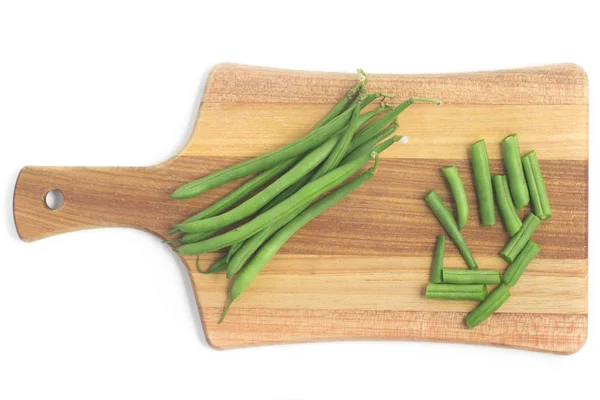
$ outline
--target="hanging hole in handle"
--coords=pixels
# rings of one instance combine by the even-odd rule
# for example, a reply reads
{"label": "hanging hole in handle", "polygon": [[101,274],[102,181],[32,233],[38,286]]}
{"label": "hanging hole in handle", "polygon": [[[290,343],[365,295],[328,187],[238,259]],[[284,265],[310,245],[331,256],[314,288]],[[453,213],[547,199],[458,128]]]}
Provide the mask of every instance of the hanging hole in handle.
{"label": "hanging hole in handle", "polygon": [[50,210],[58,210],[63,206],[64,202],[64,196],[62,192],[58,189],[54,189],[47,192],[44,198],[44,202],[46,207]]}

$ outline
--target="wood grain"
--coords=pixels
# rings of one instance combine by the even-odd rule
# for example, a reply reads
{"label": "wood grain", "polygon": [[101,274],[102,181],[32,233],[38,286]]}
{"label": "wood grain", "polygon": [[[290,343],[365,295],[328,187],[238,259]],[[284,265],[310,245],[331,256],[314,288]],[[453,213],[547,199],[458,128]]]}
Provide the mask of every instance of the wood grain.
{"label": "wood grain", "polygon": [[[370,75],[370,89],[393,93],[399,101],[412,95],[442,98],[444,106],[415,104],[402,114],[400,132],[410,138],[409,144],[395,146],[385,153],[376,176],[349,197],[305,227],[293,237],[232,308],[225,324],[216,324],[226,298],[227,280],[222,276],[205,276],[196,272],[193,258],[183,258],[191,277],[208,341],[216,348],[324,340],[385,339],[428,340],[499,345],[569,354],[581,348],[587,336],[588,104],[587,76],[577,65],[565,64],[517,70],[437,75]],[[178,155],[154,167],[129,168],[57,167],[24,167],[15,187],[14,214],[19,234],[26,242],[81,229],[115,226],[135,227],[163,236],[172,224],[219,198],[240,183],[234,182],[187,201],[172,201],[168,195],[182,183],[282,145],[303,135],[355,81],[356,75],[281,70],[221,63],[211,71],[191,138]],[[484,229],[477,224],[476,202],[467,152],[468,145],[481,138],[487,139],[493,174],[502,172],[499,140],[511,132],[519,132],[522,151],[537,150],[550,195],[554,218],[543,223],[534,236],[544,250],[527,270],[508,303],[486,323],[473,330],[465,329],[462,322],[473,302],[427,301],[423,296],[436,234],[442,231],[421,198],[434,187],[449,205],[452,198],[439,170],[443,165],[456,165],[466,183],[471,215],[464,235],[481,267],[502,270],[507,265],[495,255],[509,238],[500,225]],[[65,206],[52,212],[43,203],[44,194],[57,187],[65,195]],[[446,267],[465,268],[453,245],[447,248]],[[204,265],[217,256],[209,253],[200,259]]]}

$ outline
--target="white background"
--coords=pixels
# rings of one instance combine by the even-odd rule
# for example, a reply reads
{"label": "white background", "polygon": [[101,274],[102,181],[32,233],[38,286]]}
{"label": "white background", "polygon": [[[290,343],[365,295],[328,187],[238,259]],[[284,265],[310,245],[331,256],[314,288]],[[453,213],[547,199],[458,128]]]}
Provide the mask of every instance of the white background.
{"label": "white background", "polygon": [[[205,342],[185,268],[157,238],[135,230],[107,229],[66,234],[26,245],[17,238],[12,216],[12,192],[19,169],[26,165],[151,165],[174,155],[187,138],[198,107],[207,70],[216,63],[225,61],[286,68],[348,72],[362,66],[367,72],[404,73],[447,72],[509,68],[561,62],[577,62],[589,73],[591,98],[590,154],[598,154],[598,110],[595,101],[600,73],[597,39],[599,35],[597,13],[583,2],[515,1],[374,1],[329,3],[304,1],[268,5],[255,1],[236,2],[229,0],[202,5],[198,2],[98,2],[0,1],[0,399],[182,399],[203,398],[286,399],[445,398],[598,398],[599,344],[598,208],[590,207],[589,340],[576,355],[564,356],[481,346],[401,342],[326,343],[264,347],[227,351],[212,350]],[[597,181],[590,186],[590,205],[598,204]],[[598,162],[590,159],[590,180],[598,180]]]}

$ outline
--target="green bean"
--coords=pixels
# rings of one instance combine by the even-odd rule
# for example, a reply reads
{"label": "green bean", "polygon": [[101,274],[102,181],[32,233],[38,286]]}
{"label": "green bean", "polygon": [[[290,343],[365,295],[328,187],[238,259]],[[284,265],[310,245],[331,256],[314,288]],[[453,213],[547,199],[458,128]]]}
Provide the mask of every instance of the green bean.
{"label": "green bean", "polygon": [[370,155],[366,155],[337,168],[318,179],[306,185],[290,197],[266,212],[257,216],[250,221],[225,233],[200,242],[188,244],[177,247],[177,251],[183,255],[196,255],[216,250],[230,246],[253,235],[271,224],[274,224],[285,218],[294,211],[303,200],[311,199],[314,200],[324,192],[340,184],[357,171],[370,160]]}
{"label": "green bean", "polygon": [[219,323],[223,321],[233,301],[238,298],[254,279],[262,269],[272,258],[283,245],[302,227],[322,213],[336,204],[362,184],[374,176],[376,165],[340,188],[317,202],[305,210],[279,231],[257,252],[250,262],[236,277],[231,287],[230,298],[224,310]]}
{"label": "green bean", "polygon": [[[392,123],[389,127],[384,128],[381,132],[371,139],[351,151],[348,148],[346,156],[343,159],[340,164],[342,165],[352,160],[357,156],[364,153],[367,149],[372,149],[382,140],[386,139],[393,134],[396,130],[398,126],[396,123]],[[404,137],[400,136],[396,136],[397,140],[395,141],[399,141]]]}
{"label": "green bean", "polygon": [[510,292],[507,286],[501,283],[496,289],[489,294],[486,299],[470,312],[466,318],[466,326],[471,329],[477,326],[483,322],[493,313],[498,310],[501,306],[510,296]]}
{"label": "green bean", "polygon": [[525,246],[540,223],[540,219],[530,212],[525,219],[521,227],[514,236],[513,235],[507,244],[501,252],[500,255],[505,261],[512,263]]}
{"label": "green bean", "polygon": [[357,71],[360,75],[360,79],[356,86],[349,90],[342,100],[335,105],[330,111],[315,127],[315,129],[319,128],[325,125],[331,121],[336,117],[341,114],[348,104],[354,100],[358,100],[359,93],[363,90],[367,83],[367,77],[365,72],[361,68]]}
{"label": "green bean", "polygon": [[496,224],[495,215],[494,202],[489,164],[488,155],[485,140],[481,140],[472,145],[471,150],[471,156],[477,195],[479,205],[479,209],[482,225],[487,226],[492,226]]}
{"label": "green bean", "polygon": [[213,263],[209,269],[205,271],[201,270],[199,262],[199,255],[196,260],[196,267],[199,273],[204,274],[209,274],[221,272],[227,269],[227,263],[225,255],[221,257],[215,261]]}
{"label": "green bean", "polygon": [[412,97],[397,106],[383,116],[383,117],[371,124],[363,130],[357,133],[350,144],[349,151],[351,151],[375,136],[384,128],[392,122],[397,119],[398,115],[408,108],[412,104],[418,101],[435,103],[439,105],[439,101],[423,98]]}
{"label": "green bean", "polygon": [[445,247],[446,240],[445,235],[438,235],[436,239],[435,250],[432,264],[431,275],[431,283],[442,283],[442,273],[444,257]]}
{"label": "green bean", "polygon": [[184,220],[180,223],[183,224],[199,220],[215,216],[230,209],[258,189],[276,177],[277,177],[289,170],[301,157],[296,156],[258,174],[238,187],[227,195],[195,215]]}
{"label": "green bean", "polygon": [[274,182],[251,198],[229,211],[219,215],[212,217],[183,224],[178,224],[174,226],[184,232],[194,232],[212,230],[223,228],[239,221],[251,215],[260,209],[278,194],[321,164],[326,158],[335,146],[338,140],[338,137],[332,137],[312,151],[293,167]]}
{"label": "green bean", "polygon": [[468,221],[468,213],[469,215],[468,203],[465,188],[462,180],[459,174],[458,169],[454,166],[449,166],[441,168],[448,182],[452,192],[456,206],[457,212],[457,221],[459,229],[462,230]]}
{"label": "green bean", "polygon": [[541,247],[533,241],[529,240],[522,250],[511,264],[506,270],[503,276],[503,280],[505,284],[511,287],[514,287],[531,261],[537,256],[541,249]]}
{"label": "green bean", "polygon": [[503,139],[502,143],[503,145],[504,161],[507,174],[510,192],[516,208],[520,210],[530,202],[529,194],[523,170],[518,142],[518,138],[516,134],[512,134]]}
{"label": "green bean", "polygon": [[[276,232],[288,223],[307,207],[310,206],[311,202],[305,202],[303,206],[299,208],[297,212],[278,222],[257,233],[245,241],[243,245],[237,253],[231,258],[227,271],[227,276],[228,278],[232,276],[240,270],[246,262],[259,247]],[[361,154],[356,153],[356,157],[358,157],[374,150],[378,153],[382,152],[392,144],[400,140],[400,136],[396,136],[387,140],[373,149],[372,147],[363,149],[363,153]],[[355,152],[358,152],[358,148]]]}
{"label": "green bean", "polygon": [[459,285],[442,283],[429,283],[426,288],[426,298],[433,299],[465,300],[478,300],[480,301],[485,299],[487,294],[486,285],[480,284]]}
{"label": "green bean", "polygon": [[552,216],[546,187],[535,151],[531,151],[525,155],[522,159],[532,204],[534,214],[542,220],[549,218]]}
{"label": "green bean", "polygon": [[177,241],[182,244],[185,244],[197,242],[208,238],[212,236],[213,236],[221,230],[217,229],[216,230],[199,232],[189,233],[185,233],[183,236],[176,240]]}
{"label": "green bean", "polygon": [[455,244],[466,263],[469,269],[479,269],[476,262],[464,239],[452,214],[445,205],[435,190],[433,190],[424,198],[432,211],[451,238]]}
{"label": "green bean", "polygon": [[226,260],[228,264],[229,263],[231,259],[239,250],[243,244],[243,242],[237,242],[231,246],[226,256]]}
{"label": "green bean", "polygon": [[301,154],[320,145],[326,141],[348,123],[352,115],[353,109],[348,109],[326,124],[314,130],[306,136],[277,150],[262,155],[252,159],[234,165],[208,175],[204,177],[181,186],[170,196],[175,199],[186,199],[194,197],[208,190],[219,186],[230,181],[238,179],[256,172],[262,171],[271,167],[283,161]]}
{"label": "green bean", "polygon": [[490,270],[469,270],[449,269],[443,268],[443,283],[454,284],[501,284],[501,275],[498,271]]}
{"label": "green bean", "polygon": [[495,193],[496,195],[496,201],[504,224],[510,236],[512,236],[519,230],[522,225],[522,221],[517,213],[510,194],[508,185],[508,181],[505,175],[494,175],[492,179]]}

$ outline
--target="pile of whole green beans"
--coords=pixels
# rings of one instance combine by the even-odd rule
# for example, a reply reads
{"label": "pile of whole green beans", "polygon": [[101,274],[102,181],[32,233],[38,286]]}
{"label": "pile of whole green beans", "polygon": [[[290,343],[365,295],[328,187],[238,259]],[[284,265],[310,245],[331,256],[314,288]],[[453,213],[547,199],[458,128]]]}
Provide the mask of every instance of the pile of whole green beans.
{"label": "pile of whole green beans", "polygon": [[[189,199],[234,180],[257,173],[220,200],[173,226],[171,243],[179,243],[175,248],[181,255],[198,255],[196,264],[199,273],[214,273],[226,271],[226,277],[234,279],[230,291],[230,299],[224,309],[220,322],[223,320],[232,302],[239,297],[261,270],[294,233],[313,219],[337,203],[373,176],[377,169],[378,155],[402,137],[393,135],[396,129],[398,116],[412,104],[418,101],[440,103],[426,98],[411,98],[392,108],[386,103],[391,97],[383,93],[366,93],[367,79],[363,71],[359,70],[361,79],[333,109],[304,137],[279,149],[215,172],[177,188],[171,196],[175,199]],[[227,249],[206,271],[200,269],[199,254]],[[372,159],[376,159],[374,165],[354,179],[351,177]],[[380,108],[363,112],[364,107],[380,98]],[[332,190],[330,194],[318,200],[325,193]]]}
{"label": "pile of whole green beans", "polygon": [[[430,281],[426,288],[425,294],[428,299],[476,300],[482,302],[466,316],[466,324],[468,328],[473,328],[482,323],[510,297],[510,287],[514,287],[528,265],[540,253],[541,247],[530,239],[542,220],[552,217],[547,192],[535,150],[521,157],[517,135],[513,134],[506,137],[502,142],[506,175],[491,175],[486,144],[482,139],[471,146],[471,159],[481,222],[483,226],[495,226],[496,218],[494,203],[494,192],[499,212],[510,239],[500,255],[509,265],[503,274],[492,270],[480,270],[462,235],[461,231],[467,224],[469,214],[467,198],[463,182],[456,167],[450,166],[441,168],[448,182],[456,205],[457,215],[456,220],[435,190],[430,191],[424,199],[458,249],[469,269],[463,270],[443,268],[446,237],[442,235],[437,236]],[[531,211],[523,222],[517,213],[531,202]],[[499,285],[488,295],[487,285]]]}

